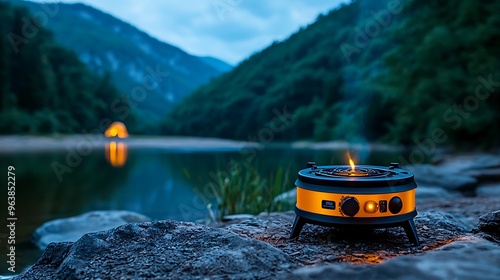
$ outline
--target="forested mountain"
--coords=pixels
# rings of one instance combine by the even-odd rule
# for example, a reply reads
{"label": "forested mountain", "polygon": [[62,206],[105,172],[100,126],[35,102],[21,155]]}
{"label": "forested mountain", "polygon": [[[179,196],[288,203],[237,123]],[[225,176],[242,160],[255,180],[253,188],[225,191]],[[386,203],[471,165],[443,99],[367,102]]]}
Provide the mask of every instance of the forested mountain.
{"label": "forested mountain", "polygon": [[225,62],[213,57],[206,56],[204,57],[199,57],[203,62],[209,65],[218,70],[222,73],[228,72],[232,70],[233,68],[234,67],[230,65]]}
{"label": "forested mountain", "polygon": [[272,122],[275,109],[281,112],[284,108],[294,116],[286,130],[275,134],[274,139],[358,140],[383,141],[409,144],[439,135],[440,141],[445,138],[448,144],[472,143],[486,145],[499,144],[500,130],[500,12],[500,1],[484,0],[443,1],[439,0],[407,1],[358,0],[318,17],[316,22],[298,31],[285,41],[276,43],[249,58],[232,71],[203,86],[174,108],[163,124],[163,131],[167,134],[209,136],[244,139],[251,135],[255,136]]}
{"label": "forested mountain", "polygon": [[[124,111],[114,110],[109,106],[115,101],[121,96],[113,85],[109,75],[105,74],[99,76],[90,72],[74,53],[56,44],[50,32],[43,28],[37,27],[36,23],[29,19],[33,18],[26,8],[13,6],[0,0],[0,133],[51,133],[55,132],[68,133],[80,133],[97,129],[101,129],[101,121],[116,120],[126,117],[130,127],[134,127],[134,116],[130,113],[125,116]],[[28,28],[29,25],[37,28]],[[127,105],[122,103],[121,108]]]}
{"label": "forested mountain", "polygon": [[[121,92],[130,96],[134,88],[143,84],[145,76],[158,67],[162,73],[168,73],[168,78],[162,79],[156,88],[149,91],[146,99],[138,103],[137,108],[144,118],[159,120],[176,103],[199,86],[208,82],[213,78],[233,68],[219,59],[193,56],[176,47],[158,40],[131,25],[92,7],[82,4],[49,3],[43,4],[18,0],[9,0],[17,5],[23,5],[28,7],[32,13],[43,12],[47,10],[56,12],[49,14],[45,27],[52,31],[56,41],[65,47],[76,52],[81,60],[86,64],[96,73],[101,74],[109,72],[113,81]],[[165,26],[164,29],[175,28],[171,26]]]}

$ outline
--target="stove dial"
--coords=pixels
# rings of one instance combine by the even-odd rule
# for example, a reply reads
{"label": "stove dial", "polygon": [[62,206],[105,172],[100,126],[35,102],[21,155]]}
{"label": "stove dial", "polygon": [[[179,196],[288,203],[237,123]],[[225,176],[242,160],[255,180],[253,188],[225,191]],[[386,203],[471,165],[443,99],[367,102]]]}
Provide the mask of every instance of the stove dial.
{"label": "stove dial", "polygon": [[343,214],[351,217],[355,216],[358,212],[360,208],[359,203],[357,199],[353,197],[346,197],[342,199],[340,207],[341,211]]}
{"label": "stove dial", "polygon": [[389,210],[392,214],[396,214],[400,212],[402,210],[403,204],[402,200],[399,197],[395,196],[389,202]]}

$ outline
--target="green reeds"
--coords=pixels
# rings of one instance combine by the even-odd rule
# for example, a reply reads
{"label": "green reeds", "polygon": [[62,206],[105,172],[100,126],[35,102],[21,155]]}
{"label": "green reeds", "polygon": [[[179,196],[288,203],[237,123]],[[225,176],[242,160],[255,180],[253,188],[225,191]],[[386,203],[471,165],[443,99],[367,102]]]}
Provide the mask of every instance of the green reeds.
{"label": "green reeds", "polygon": [[294,186],[290,179],[289,169],[286,170],[282,167],[278,167],[264,176],[260,174],[256,167],[246,164],[233,163],[228,172],[217,172],[218,195],[217,199],[218,205],[218,218],[221,219],[226,215],[239,214],[257,214],[264,212],[286,211],[291,209],[291,205],[285,201],[276,200],[275,197],[284,192],[290,189]]}

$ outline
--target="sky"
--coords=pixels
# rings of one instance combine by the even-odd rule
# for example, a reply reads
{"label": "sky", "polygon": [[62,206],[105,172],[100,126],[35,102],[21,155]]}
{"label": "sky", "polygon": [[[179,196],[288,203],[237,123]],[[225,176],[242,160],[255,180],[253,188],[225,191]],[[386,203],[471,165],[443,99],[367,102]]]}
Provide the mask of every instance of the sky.
{"label": "sky", "polygon": [[[191,54],[199,56],[213,56],[234,65],[256,52],[270,45],[274,41],[280,41],[288,37],[301,27],[313,23],[319,14],[324,14],[349,0],[77,0],[60,0],[56,2],[72,3],[79,2],[95,7],[133,25],[164,42],[177,46]],[[34,2],[55,2],[48,0],[34,0]]]}

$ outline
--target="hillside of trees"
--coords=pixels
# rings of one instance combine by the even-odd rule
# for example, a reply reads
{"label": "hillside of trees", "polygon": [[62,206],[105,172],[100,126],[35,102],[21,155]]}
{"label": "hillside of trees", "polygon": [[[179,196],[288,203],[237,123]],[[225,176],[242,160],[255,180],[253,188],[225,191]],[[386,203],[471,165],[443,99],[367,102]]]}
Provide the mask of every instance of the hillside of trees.
{"label": "hillside of trees", "polygon": [[247,139],[270,125],[274,115],[273,108],[281,112],[284,108],[294,116],[286,130],[275,134],[273,139],[286,140],[308,139],[315,140],[364,140],[410,144],[433,137],[452,145],[469,144],[485,146],[499,145],[500,131],[500,1],[487,0],[439,1],[402,1],[358,0],[318,17],[316,22],[300,30],[282,42],[276,42],[242,62],[238,67],[197,90],[174,109],[164,121],[162,127],[164,134],[205,136],[240,139]]}
{"label": "hillside of trees", "polygon": [[134,116],[126,109],[128,105],[122,102],[113,108],[111,106],[115,100],[120,100],[120,94],[111,82],[110,76],[106,74],[99,76],[92,74],[73,52],[59,46],[54,42],[52,34],[41,26],[25,8],[12,6],[0,1],[0,134],[51,134],[55,132],[60,133],[80,133],[97,129],[102,130],[102,126],[110,125],[107,120],[122,120],[126,118],[133,128]]}
{"label": "hillside of trees", "polygon": [[16,0],[8,0],[15,5],[26,6],[32,14],[54,10],[45,26],[54,34],[55,41],[62,46],[75,52],[93,73],[101,74],[109,72],[111,79],[121,93],[132,99],[132,92],[135,87],[144,83],[144,79],[149,75],[148,69],[160,68],[162,73],[168,73],[168,77],[161,79],[154,88],[149,89],[147,95],[141,102],[134,102],[136,106],[133,111],[142,118],[150,120],[152,126],[144,131],[150,133],[157,132],[157,124],[171,107],[199,86],[208,82],[222,73],[229,71],[232,67],[221,61],[211,57],[205,58],[192,55],[177,47],[152,37],[136,27],[94,7],[79,3],[45,3]]}

